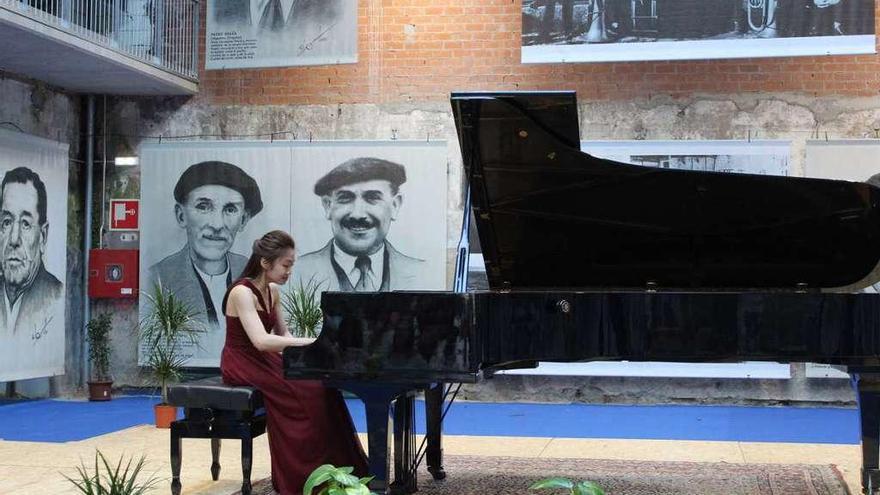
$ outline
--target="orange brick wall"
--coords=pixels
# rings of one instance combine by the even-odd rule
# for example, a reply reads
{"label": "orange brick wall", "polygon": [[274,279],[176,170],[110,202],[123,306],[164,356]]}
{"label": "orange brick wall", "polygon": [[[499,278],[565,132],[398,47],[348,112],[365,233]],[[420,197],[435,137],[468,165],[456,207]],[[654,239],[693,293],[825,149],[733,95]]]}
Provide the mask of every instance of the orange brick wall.
{"label": "orange brick wall", "polygon": [[[874,55],[798,57],[701,61],[553,64],[520,64],[521,0],[359,0],[359,63],[327,66],[201,71],[201,100],[214,104],[280,105],[358,103],[445,100],[452,90],[577,89],[580,101],[622,100],[664,95],[683,97],[694,93],[733,94],[747,92],[794,92],[814,96],[870,96],[880,94],[880,57]],[[203,22],[200,54],[204,62],[204,26]]]}

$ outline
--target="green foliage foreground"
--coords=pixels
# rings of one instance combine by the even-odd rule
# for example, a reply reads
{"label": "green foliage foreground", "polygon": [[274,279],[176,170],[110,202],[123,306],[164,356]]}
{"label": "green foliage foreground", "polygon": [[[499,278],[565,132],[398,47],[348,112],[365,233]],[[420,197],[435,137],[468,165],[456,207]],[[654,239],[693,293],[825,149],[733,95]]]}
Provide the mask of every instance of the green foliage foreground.
{"label": "green foliage foreground", "polygon": [[536,482],[530,486],[530,490],[555,489],[564,489],[571,495],[605,495],[603,489],[596,483],[589,481],[574,482],[566,478],[556,477],[551,477]]}

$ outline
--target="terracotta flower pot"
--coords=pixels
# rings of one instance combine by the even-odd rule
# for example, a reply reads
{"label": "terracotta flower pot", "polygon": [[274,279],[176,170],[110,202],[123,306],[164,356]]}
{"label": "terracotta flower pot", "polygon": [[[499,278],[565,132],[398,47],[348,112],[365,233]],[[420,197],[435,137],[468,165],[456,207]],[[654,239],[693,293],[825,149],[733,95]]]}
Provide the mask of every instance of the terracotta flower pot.
{"label": "terracotta flower pot", "polygon": [[112,399],[112,381],[88,381],[89,399],[91,401],[108,401]]}
{"label": "terracotta flower pot", "polygon": [[170,428],[171,423],[176,420],[177,414],[177,407],[164,404],[154,404],[155,423],[157,428]]}

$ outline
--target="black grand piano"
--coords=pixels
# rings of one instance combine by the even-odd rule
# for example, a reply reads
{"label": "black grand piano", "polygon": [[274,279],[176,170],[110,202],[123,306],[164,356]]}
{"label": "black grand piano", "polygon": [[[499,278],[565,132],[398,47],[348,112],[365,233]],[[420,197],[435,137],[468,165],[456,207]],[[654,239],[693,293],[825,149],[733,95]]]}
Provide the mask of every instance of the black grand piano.
{"label": "black grand piano", "polygon": [[[377,490],[411,492],[416,490],[415,467],[420,458],[413,434],[413,394],[425,389],[427,416],[427,465],[434,478],[443,478],[440,426],[444,384],[481,381],[497,370],[535,366],[538,361],[632,360],[697,362],[758,360],[826,363],[845,366],[856,381],[861,415],[864,488],[870,492],[879,486],[878,451],[880,435],[880,295],[859,293],[855,288],[868,285],[880,258],[880,190],[866,184],[828,180],[659,169],[602,160],[580,151],[576,96],[569,92],[513,93],[456,93],[451,100],[491,291],[475,292],[324,293],[321,302],[324,313],[323,331],[313,345],[283,351],[286,378],[317,378],[358,395],[366,405],[371,473]],[[389,459],[393,432],[394,472]]]}

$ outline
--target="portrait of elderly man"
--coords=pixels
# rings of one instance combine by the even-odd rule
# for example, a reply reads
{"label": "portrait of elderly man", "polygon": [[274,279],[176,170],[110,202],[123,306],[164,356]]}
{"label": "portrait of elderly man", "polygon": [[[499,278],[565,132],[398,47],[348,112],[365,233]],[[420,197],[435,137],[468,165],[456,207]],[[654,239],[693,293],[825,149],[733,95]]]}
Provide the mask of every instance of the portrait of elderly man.
{"label": "portrait of elderly man", "polygon": [[350,159],[334,168],[315,183],[314,192],[321,200],[325,217],[329,222],[333,236],[322,249],[300,256],[294,266],[294,287],[312,280],[321,284],[323,290],[338,291],[381,291],[418,289],[420,271],[425,269],[425,261],[402,254],[386,238],[405,200],[399,186],[406,182],[406,170],[402,165],[383,159],[368,157]]}
{"label": "portrait of elderly man", "polygon": [[245,256],[230,251],[236,237],[251,219],[263,209],[260,191],[254,179],[237,166],[222,161],[206,161],[192,165],[183,172],[173,190],[175,219],[177,226],[186,232],[187,243],[177,252],[168,256],[150,267],[148,273],[150,287],[157,282],[174,291],[176,296],[198,311],[208,324],[217,325],[222,319],[222,299],[227,288],[240,274],[247,260]]}
{"label": "portrait of elderly man", "polygon": [[5,331],[15,334],[27,333],[38,336],[46,331],[52,306],[62,297],[63,285],[57,278],[46,270],[43,258],[46,251],[49,227],[47,219],[47,200],[46,187],[38,174],[25,167],[19,167],[6,172],[0,185],[0,264],[3,276],[0,280],[3,301],[0,305],[0,324]]}
{"label": "portrait of elderly man", "polygon": [[254,26],[260,32],[273,32],[302,30],[307,23],[319,23],[325,25],[333,25],[337,21],[343,7],[344,0],[214,0],[213,5],[213,13],[215,22],[224,25]]}

